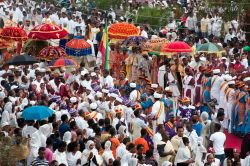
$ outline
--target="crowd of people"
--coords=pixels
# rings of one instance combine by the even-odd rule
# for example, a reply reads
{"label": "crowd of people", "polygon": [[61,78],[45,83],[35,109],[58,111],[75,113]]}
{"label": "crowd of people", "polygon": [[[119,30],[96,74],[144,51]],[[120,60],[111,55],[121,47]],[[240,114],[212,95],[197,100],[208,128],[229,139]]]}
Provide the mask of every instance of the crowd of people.
{"label": "crowd of people", "polygon": [[[142,45],[129,48],[122,46],[120,42],[110,43],[109,60],[109,70],[104,70],[102,64],[98,62],[99,54],[98,50],[102,37],[106,15],[109,19],[110,23],[126,21],[133,24],[133,19],[122,17],[117,18],[115,11],[111,10],[107,13],[93,9],[87,14],[75,8],[67,9],[59,9],[51,4],[43,2],[39,4],[33,1],[25,1],[21,3],[8,1],[0,4],[1,28],[9,26],[21,26],[28,32],[36,25],[44,23],[57,24],[68,30],[69,34],[69,39],[75,36],[85,38],[92,46],[92,55],[97,57],[96,66],[88,68],[85,62],[80,62],[78,68],[69,69],[64,67],[58,68],[48,68],[48,62],[44,61],[30,65],[17,66],[9,65],[2,65],[0,72],[0,116],[0,147],[6,146],[4,140],[11,140],[9,156],[0,155],[0,165],[10,165],[45,166],[97,166],[101,165],[126,166],[148,165],[157,166],[250,166],[250,121],[249,100],[250,84],[249,61],[250,49],[240,25],[236,20],[224,24],[225,31],[222,31],[222,20],[218,13],[204,17],[198,22],[195,11],[184,11],[183,18],[171,17],[169,23],[157,33],[150,31],[150,25],[140,25],[141,36],[150,39],[161,37],[173,41],[184,41],[194,49],[193,53],[186,53],[174,54],[170,57],[153,55],[144,50]],[[42,120],[25,120],[22,116],[22,110],[37,105],[48,106],[55,113],[51,116]],[[224,47],[224,53],[199,53],[195,51],[197,46],[210,41]],[[240,137],[244,137],[241,149],[224,147],[227,138],[225,132],[234,134]],[[191,9],[189,2],[185,3],[187,10]],[[167,1],[159,1],[166,6]],[[182,20],[178,24],[177,19]]]}

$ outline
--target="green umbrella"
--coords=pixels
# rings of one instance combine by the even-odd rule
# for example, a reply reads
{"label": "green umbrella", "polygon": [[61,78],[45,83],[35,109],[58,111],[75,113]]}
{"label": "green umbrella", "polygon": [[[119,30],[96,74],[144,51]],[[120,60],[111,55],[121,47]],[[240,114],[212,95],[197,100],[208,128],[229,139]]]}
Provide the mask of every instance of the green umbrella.
{"label": "green umbrella", "polygon": [[220,45],[213,43],[206,43],[204,44],[203,44],[197,47],[197,52],[212,53],[217,53],[224,52],[223,46],[222,48]]}

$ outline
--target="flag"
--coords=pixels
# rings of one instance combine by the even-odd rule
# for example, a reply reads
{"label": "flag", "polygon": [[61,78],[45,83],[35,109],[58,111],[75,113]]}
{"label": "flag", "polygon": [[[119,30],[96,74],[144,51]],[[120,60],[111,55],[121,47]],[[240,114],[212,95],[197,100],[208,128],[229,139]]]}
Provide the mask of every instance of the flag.
{"label": "flag", "polygon": [[105,26],[101,42],[99,48],[99,52],[101,53],[102,65],[102,69],[108,69],[109,67],[109,57],[108,53],[109,55],[108,38],[108,33],[107,24],[106,22]]}

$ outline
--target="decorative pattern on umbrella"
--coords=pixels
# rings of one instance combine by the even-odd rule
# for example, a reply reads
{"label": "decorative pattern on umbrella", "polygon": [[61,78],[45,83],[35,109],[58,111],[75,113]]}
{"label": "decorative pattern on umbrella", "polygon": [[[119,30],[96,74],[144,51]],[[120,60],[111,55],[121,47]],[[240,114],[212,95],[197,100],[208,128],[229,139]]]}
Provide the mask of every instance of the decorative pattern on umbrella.
{"label": "decorative pattern on umbrella", "polygon": [[27,35],[25,31],[21,28],[17,27],[7,27],[3,29],[0,34],[0,37],[7,40],[19,41],[23,41],[27,40]]}
{"label": "decorative pattern on umbrella", "polygon": [[148,39],[142,36],[130,36],[122,42],[122,45],[131,46],[137,46],[142,44],[146,42],[147,40]]}
{"label": "decorative pattern on umbrella", "polygon": [[88,42],[83,39],[79,39],[73,38],[73,39],[66,43],[66,52],[68,55],[77,56],[77,57],[82,56],[93,54],[92,53],[91,45]]}
{"label": "decorative pattern on umbrella", "polygon": [[132,24],[127,23],[123,22],[124,23],[116,23],[111,25],[108,29],[108,37],[114,39],[125,39],[130,36],[138,36],[140,32],[140,31],[137,27]]}
{"label": "decorative pattern on umbrella", "polygon": [[176,41],[178,42],[172,42],[168,43],[165,47],[162,48],[162,52],[174,52],[179,53],[184,52],[182,53],[187,52],[192,52],[192,48],[186,43],[181,41]]}
{"label": "decorative pattern on umbrella", "polygon": [[66,30],[61,27],[57,25],[51,24],[42,24],[34,27],[30,32],[28,36],[29,38],[34,39],[44,40],[55,39],[60,39],[66,37],[68,33]]}
{"label": "decorative pattern on umbrella", "polygon": [[76,64],[78,63],[73,60],[74,59],[63,58],[59,58],[59,59],[51,61],[48,66],[51,67],[68,67],[72,66],[75,67],[79,66]]}
{"label": "decorative pattern on umbrella", "polygon": [[64,49],[58,46],[48,46],[50,47],[46,47],[42,49],[39,53],[37,57],[39,59],[49,60],[49,61],[54,59],[63,58],[67,58],[67,55]]}
{"label": "decorative pattern on umbrella", "polygon": [[206,43],[204,44],[203,44],[199,46],[198,46],[196,51],[199,52],[211,53],[215,53],[224,52],[223,46],[222,48],[220,45],[213,43]]}
{"label": "decorative pattern on umbrella", "polygon": [[168,40],[164,38],[156,38],[148,40],[145,44],[142,45],[143,50],[146,51],[152,51],[156,49],[157,49],[158,46],[164,44],[168,43]]}

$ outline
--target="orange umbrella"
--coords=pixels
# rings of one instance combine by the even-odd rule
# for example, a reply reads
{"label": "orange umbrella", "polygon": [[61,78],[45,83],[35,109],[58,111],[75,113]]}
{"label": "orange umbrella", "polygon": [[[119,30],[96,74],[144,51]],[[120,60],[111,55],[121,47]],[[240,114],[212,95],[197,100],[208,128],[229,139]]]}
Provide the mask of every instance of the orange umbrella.
{"label": "orange umbrella", "polygon": [[126,23],[127,22],[123,22],[121,23],[116,23],[111,25],[108,29],[108,37],[112,39],[125,39],[130,36],[137,36],[140,34],[140,30],[137,27],[132,24]]}

